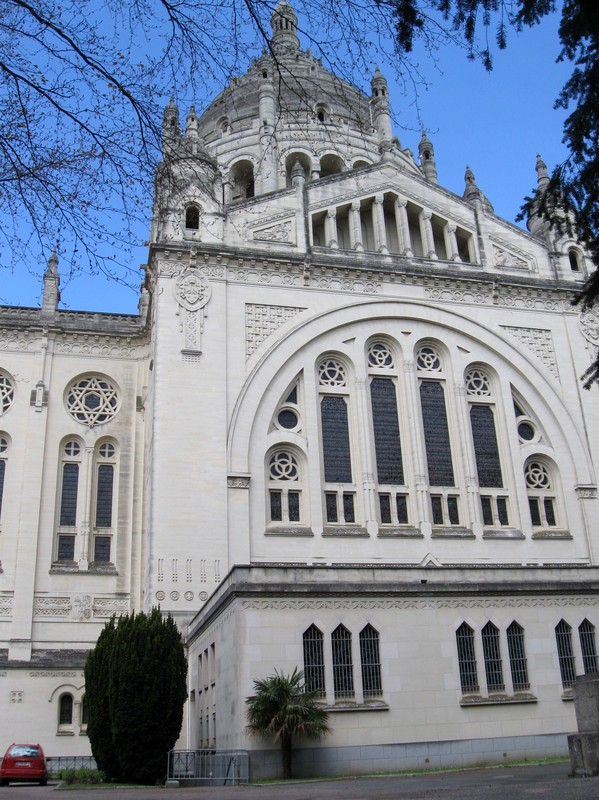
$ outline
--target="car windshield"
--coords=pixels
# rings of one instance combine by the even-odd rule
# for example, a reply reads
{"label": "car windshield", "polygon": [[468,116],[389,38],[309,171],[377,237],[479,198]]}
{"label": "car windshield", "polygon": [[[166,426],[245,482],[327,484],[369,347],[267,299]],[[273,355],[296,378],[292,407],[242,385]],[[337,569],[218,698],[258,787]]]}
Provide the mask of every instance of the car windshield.
{"label": "car windshield", "polygon": [[9,750],[6,756],[13,757],[40,757],[39,749],[37,746],[27,745],[13,745]]}

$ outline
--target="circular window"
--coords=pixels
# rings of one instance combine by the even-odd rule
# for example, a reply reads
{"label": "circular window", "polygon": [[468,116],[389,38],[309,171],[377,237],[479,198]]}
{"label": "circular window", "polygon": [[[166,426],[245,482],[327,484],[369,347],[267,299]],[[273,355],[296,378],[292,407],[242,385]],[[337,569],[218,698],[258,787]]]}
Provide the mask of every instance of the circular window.
{"label": "circular window", "polygon": [[531,423],[527,421],[519,422],[518,429],[518,434],[521,440],[526,441],[531,441],[535,438],[536,434],[535,429]]}
{"label": "circular window", "polygon": [[112,419],[118,411],[118,399],[117,390],[108,379],[98,376],[91,376],[78,380],[69,387],[66,399],[67,410],[74,419],[81,423],[92,427],[106,422]]}
{"label": "circular window", "polygon": [[482,371],[478,369],[471,369],[466,376],[466,386],[468,395],[471,396],[483,397],[491,395],[491,388],[489,380],[486,374]]}
{"label": "circular window", "polygon": [[278,481],[298,481],[298,468],[296,460],[290,453],[284,452],[278,452],[271,457],[269,466],[271,479]]}
{"label": "circular window", "polygon": [[417,353],[417,367],[421,370],[440,372],[441,370],[441,363],[437,353],[431,346],[421,346]]}
{"label": "circular window", "polygon": [[64,452],[67,457],[71,457],[73,458],[79,456],[81,451],[81,445],[76,441],[72,440],[65,443]]}
{"label": "circular window", "polygon": [[368,353],[368,362],[370,367],[385,368],[391,368],[394,366],[393,361],[393,356],[388,346],[383,343],[373,343],[370,347]]}
{"label": "circular window", "polygon": [[8,450],[8,439],[4,436],[0,436],[0,454],[5,454]]}
{"label": "circular window", "polygon": [[345,366],[340,362],[334,359],[328,359],[320,363],[319,370],[320,385],[335,386],[345,386],[346,384]]}
{"label": "circular window", "polygon": [[535,489],[551,489],[551,482],[549,473],[546,467],[541,462],[529,462],[525,470],[526,484],[528,488]]}
{"label": "circular window", "polygon": [[115,448],[113,444],[109,443],[102,443],[99,448],[99,456],[102,458],[109,459],[114,458],[115,454]]}
{"label": "circular window", "polygon": [[11,406],[14,398],[14,386],[10,378],[5,373],[0,373],[0,414],[7,412]]}
{"label": "circular window", "polygon": [[283,428],[290,430],[296,428],[298,425],[298,415],[294,410],[290,409],[282,409],[279,413],[277,417],[277,421],[279,425]]}

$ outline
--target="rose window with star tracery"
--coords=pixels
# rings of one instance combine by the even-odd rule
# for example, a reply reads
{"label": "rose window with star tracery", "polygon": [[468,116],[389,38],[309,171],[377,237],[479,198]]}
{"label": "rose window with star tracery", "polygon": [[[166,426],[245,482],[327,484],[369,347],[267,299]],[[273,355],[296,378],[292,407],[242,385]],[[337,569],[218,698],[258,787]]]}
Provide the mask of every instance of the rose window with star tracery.
{"label": "rose window with star tracery", "polygon": [[104,423],[112,419],[118,411],[119,402],[116,387],[107,379],[100,376],[88,376],[72,383],[67,392],[66,403],[68,412],[76,421],[91,427]]}

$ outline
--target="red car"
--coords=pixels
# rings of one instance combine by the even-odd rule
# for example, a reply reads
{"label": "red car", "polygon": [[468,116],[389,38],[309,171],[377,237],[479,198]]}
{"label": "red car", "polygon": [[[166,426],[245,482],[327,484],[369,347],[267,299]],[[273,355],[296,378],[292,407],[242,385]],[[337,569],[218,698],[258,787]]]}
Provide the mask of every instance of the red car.
{"label": "red car", "polygon": [[43,786],[47,784],[48,776],[46,761],[42,747],[38,744],[13,744],[7,750],[0,766],[0,786],[6,786],[11,782],[36,782]]}

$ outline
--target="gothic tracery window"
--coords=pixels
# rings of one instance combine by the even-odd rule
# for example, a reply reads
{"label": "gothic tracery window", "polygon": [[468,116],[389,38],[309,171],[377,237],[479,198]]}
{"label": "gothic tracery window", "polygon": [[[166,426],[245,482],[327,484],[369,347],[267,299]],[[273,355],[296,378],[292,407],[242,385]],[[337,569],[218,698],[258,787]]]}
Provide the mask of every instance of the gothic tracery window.
{"label": "gothic tracery window", "polygon": [[6,413],[10,408],[14,400],[15,388],[11,378],[4,372],[0,370],[0,415]]}
{"label": "gothic tracery window", "polygon": [[290,450],[278,450],[271,454],[268,463],[269,497],[269,514],[271,523],[286,525],[300,522],[302,517],[301,510],[302,506],[301,497],[300,470],[298,460]]}
{"label": "gothic tracery window", "polygon": [[528,461],[525,466],[525,479],[531,520],[533,527],[553,528],[557,526],[557,517],[556,494],[552,475],[546,463],[539,459],[533,458]]}
{"label": "gothic tracery window", "polygon": [[94,375],[78,379],[69,386],[66,397],[66,404],[67,410],[73,419],[85,425],[92,427],[109,421],[116,415],[119,405],[118,393],[111,381],[102,376]]}

